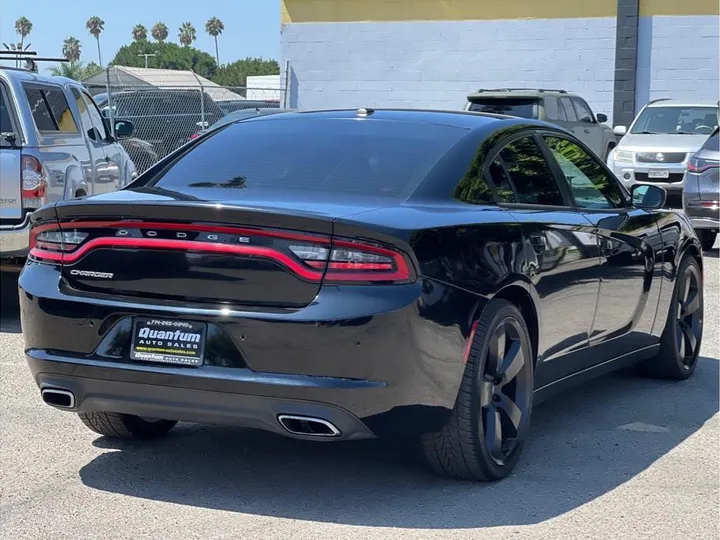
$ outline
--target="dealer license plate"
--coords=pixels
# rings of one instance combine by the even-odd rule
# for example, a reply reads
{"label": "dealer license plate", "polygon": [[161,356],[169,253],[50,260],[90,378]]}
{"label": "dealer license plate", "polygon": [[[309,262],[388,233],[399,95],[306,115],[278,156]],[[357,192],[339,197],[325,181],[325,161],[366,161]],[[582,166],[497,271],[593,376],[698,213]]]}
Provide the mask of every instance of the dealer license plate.
{"label": "dealer license plate", "polygon": [[130,355],[131,359],[136,361],[183,365],[188,366],[200,366],[203,362],[206,333],[206,323],[147,318],[135,318],[134,322]]}
{"label": "dealer license plate", "polygon": [[658,179],[668,179],[669,177],[669,170],[667,169],[650,169],[648,175],[649,178]]}

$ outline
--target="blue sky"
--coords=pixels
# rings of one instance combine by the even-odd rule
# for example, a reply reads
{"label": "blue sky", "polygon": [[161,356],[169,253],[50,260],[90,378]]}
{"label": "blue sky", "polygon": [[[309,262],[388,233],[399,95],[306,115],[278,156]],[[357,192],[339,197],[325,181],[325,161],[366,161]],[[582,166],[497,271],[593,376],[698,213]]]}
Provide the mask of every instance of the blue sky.
{"label": "blue sky", "polygon": [[97,50],[94,38],[86,31],[85,22],[92,16],[97,15],[105,21],[105,31],[100,37],[104,63],[110,61],[119,47],[132,41],[131,30],[134,25],[140,23],[149,29],[157,22],[164,22],[169,28],[169,41],[177,42],[178,28],[182,22],[189,21],[197,28],[197,38],[193,46],[214,55],[214,41],[204,30],[205,22],[212,16],[218,16],[225,23],[225,30],[219,39],[221,64],[250,56],[279,59],[280,47],[280,0],[223,0],[219,1],[161,0],[124,0],[104,2],[99,0],[71,0],[67,2],[48,0],[19,1],[1,0],[0,5],[0,42],[20,41],[14,30],[14,21],[24,14],[33,24],[33,30],[27,39],[40,56],[61,56],[62,42],[68,36],[76,36],[82,44],[82,61],[97,61]]}

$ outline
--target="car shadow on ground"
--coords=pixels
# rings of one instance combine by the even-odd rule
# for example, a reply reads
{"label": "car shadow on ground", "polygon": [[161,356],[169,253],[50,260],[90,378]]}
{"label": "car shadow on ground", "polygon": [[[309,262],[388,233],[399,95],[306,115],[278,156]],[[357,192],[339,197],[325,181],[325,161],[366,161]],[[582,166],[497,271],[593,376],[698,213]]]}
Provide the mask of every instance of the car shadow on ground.
{"label": "car shadow on ground", "polygon": [[7,333],[21,333],[19,315],[18,282],[19,270],[0,270],[0,332]]}
{"label": "car shadow on ground", "polygon": [[629,372],[610,375],[548,401],[534,409],[531,439],[514,474],[500,483],[486,484],[444,479],[429,472],[414,445],[389,441],[371,441],[340,443],[301,442],[266,433],[234,428],[181,425],[166,439],[148,443],[120,443],[101,437],[94,444],[108,450],[80,470],[81,481],[90,488],[152,500],[258,515],[363,526],[439,529],[533,524],[556,517],[600,497],[633,478],[693,434],[718,411],[718,359],[702,357],[696,375],[691,380],[679,383],[644,379]]}

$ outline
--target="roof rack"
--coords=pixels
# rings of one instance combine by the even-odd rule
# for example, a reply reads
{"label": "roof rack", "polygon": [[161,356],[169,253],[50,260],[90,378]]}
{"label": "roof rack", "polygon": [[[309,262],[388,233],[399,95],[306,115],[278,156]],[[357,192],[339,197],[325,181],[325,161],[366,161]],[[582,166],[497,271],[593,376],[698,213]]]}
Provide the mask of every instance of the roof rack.
{"label": "roof rack", "polygon": [[477,92],[500,92],[521,91],[525,91],[550,92],[561,93],[565,94],[569,93],[565,90],[559,89],[553,89],[531,88],[499,88],[495,89],[478,89]]}
{"label": "roof rack", "polygon": [[[38,57],[36,51],[0,50],[0,61],[5,60],[12,60],[19,61],[24,60],[26,63],[24,70],[33,72],[37,72],[38,70],[36,63],[40,61],[45,62],[69,62],[68,58],[60,57],[61,58],[53,57]],[[0,68],[6,68],[9,66],[0,66]]]}
{"label": "roof rack", "polygon": [[648,105],[653,104],[659,102],[665,101],[669,101],[672,99],[668,98],[656,98],[658,99],[654,99],[648,102]]}

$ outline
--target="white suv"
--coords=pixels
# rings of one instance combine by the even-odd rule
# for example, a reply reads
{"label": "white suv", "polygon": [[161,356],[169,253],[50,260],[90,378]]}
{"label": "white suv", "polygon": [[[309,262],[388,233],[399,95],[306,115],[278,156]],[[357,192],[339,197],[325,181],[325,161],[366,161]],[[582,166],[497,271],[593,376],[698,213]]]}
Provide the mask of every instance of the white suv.
{"label": "white suv", "polygon": [[689,102],[663,99],[651,102],[642,109],[628,130],[625,126],[617,126],[613,129],[617,135],[623,136],[618,145],[609,155],[607,162],[617,177],[623,181],[628,188],[637,183],[651,183],[665,188],[668,193],[667,206],[671,208],[682,208],[682,197],[683,183],[688,159],[700,148],[718,125],[718,102]]}

